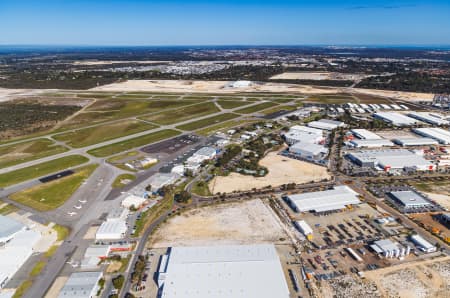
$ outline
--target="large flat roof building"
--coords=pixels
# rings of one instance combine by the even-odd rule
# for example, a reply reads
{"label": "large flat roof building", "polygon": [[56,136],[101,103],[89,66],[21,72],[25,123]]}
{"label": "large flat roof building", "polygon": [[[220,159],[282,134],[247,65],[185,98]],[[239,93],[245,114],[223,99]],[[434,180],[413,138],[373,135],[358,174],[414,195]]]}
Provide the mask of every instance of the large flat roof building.
{"label": "large flat roof building", "polygon": [[289,291],[280,261],[274,245],[232,245],[227,246],[187,247],[173,247],[167,256],[162,259],[159,272],[158,283],[162,286],[161,297],[166,298],[184,297],[195,298],[227,298],[231,297],[288,298]]}
{"label": "large flat roof building", "polygon": [[364,140],[379,140],[383,138],[380,136],[368,130],[364,129],[352,129],[351,132],[354,135],[358,138]]}
{"label": "large flat roof building", "polygon": [[439,128],[416,128],[412,130],[418,134],[427,137],[432,138],[438,141],[439,143],[447,145],[450,144],[450,131],[445,129]]}
{"label": "large flat roof building", "polygon": [[312,192],[299,194],[289,195],[285,197],[289,204],[297,212],[307,212],[311,211],[318,212],[324,212],[342,209],[349,205],[355,205],[361,203],[358,197],[359,194],[347,186],[335,186],[334,189],[316,192]]}
{"label": "large flat roof building", "polygon": [[327,148],[321,145],[310,143],[309,143],[300,142],[293,145],[289,148],[289,152],[303,158],[310,160],[320,160],[324,158],[328,152]]}
{"label": "large flat roof building", "polygon": [[355,139],[348,142],[349,145],[354,147],[357,148],[373,148],[386,147],[390,147],[395,146],[393,145],[395,144],[388,140],[384,139],[361,139],[363,140],[357,139]]}
{"label": "large flat roof building", "polygon": [[0,246],[11,240],[17,233],[25,229],[27,227],[21,223],[13,219],[6,216],[0,215]]}
{"label": "large flat roof building", "polygon": [[388,194],[399,204],[403,207],[409,209],[422,208],[426,207],[433,206],[433,204],[425,198],[418,193],[414,191],[408,190],[404,191],[393,191]]}
{"label": "large flat roof building", "polygon": [[343,122],[326,119],[321,119],[317,121],[312,121],[307,124],[308,127],[315,128],[319,129],[324,130],[330,131],[336,129],[340,127],[344,127],[345,125],[345,123]]}
{"label": "large flat roof building", "polygon": [[435,145],[439,142],[431,138],[424,138],[418,137],[420,138],[397,138],[393,140],[393,142],[399,145],[404,147],[411,146],[420,146]]}
{"label": "large flat roof building", "polygon": [[418,122],[417,120],[402,114],[394,112],[379,112],[374,114],[373,115],[374,118],[382,120],[388,123],[390,123],[396,126],[408,126],[416,124]]}
{"label": "large flat roof building", "polygon": [[414,153],[414,152],[404,149],[386,149],[382,150],[363,150],[349,153],[348,156],[352,161],[361,166],[376,168],[386,171],[393,169],[404,169],[409,168],[422,171],[434,169],[434,165],[422,156]]}
{"label": "large flat roof building", "polygon": [[442,115],[434,113],[424,112],[411,112],[407,114],[409,115],[408,116],[421,121],[434,125],[439,125],[437,126],[444,125],[448,125],[449,121],[445,119]]}
{"label": "large flat roof building", "polygon": [[76,272],[71,274],[71,275],[59,293],[58,298],[87,298],[96,297],[97,292],[98,288],[98,282],[103,275],[102,272]]}

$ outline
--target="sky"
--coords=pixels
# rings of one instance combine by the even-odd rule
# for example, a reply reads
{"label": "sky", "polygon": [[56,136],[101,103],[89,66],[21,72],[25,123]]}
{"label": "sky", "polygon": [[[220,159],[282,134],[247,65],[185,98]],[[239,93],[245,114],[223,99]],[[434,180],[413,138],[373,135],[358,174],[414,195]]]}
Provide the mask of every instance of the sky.
{"label": "sky", "polygon": [[450,1],[432,0],[400,0],[386,1],[382,0],[338,1],[312,0],[265,0],[260,1],[244,0],[188,0],[182,1],[168,0],[164,1],[124,0],[0,0],[0,45],[104,45],[108,46],[197,45],[408,45],[450,45]]}

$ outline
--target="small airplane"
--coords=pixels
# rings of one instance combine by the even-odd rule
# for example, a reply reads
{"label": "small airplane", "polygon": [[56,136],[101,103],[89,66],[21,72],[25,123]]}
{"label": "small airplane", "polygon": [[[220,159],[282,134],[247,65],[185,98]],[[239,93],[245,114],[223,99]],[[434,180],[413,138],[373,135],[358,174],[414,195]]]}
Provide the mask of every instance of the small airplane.
{"label": "small airplane", "polygon": [[81,209],[82,207],[82,205],[75,205],[74,208],[77,209]]}
{"label": "small airplane", "polygon": [[69,212],[67,213],[69,216],[73,216],[77,214],[76,212]]}
{"label": "small airplane", "polygon": [[77,201],[81,203],[84,204],[88,201],[85,199],[81,200],[79,200]]}

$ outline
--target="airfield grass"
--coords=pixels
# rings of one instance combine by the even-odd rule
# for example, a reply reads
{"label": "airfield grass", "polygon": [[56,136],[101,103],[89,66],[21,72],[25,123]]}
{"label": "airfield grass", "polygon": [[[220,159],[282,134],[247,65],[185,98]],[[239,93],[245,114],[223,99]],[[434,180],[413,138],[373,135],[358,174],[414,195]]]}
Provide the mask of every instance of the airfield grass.
{"label": "airfield grass", "polygon": [[287,103],[291,102],[295,100],[295,98],[274,98],[269,100],[273,101],[271,102],[282,103]]}
{"label": "airfield grass", "polygon": [[72,155],[56,159],[46,162],[2,174],[0,174],[0,187],[5,187],[33,179],[53,173],[88,162],[88,158],[80,155]]}
{"label": "airfield grass", "polygon": [[58,224],[54,224],[52,228],[52,229],[56,231],[57,235],[57,241],[61,241],[65,239],[69,236],[70,231],[69,228],[66,227]]}
{"label": "airfield grass", "polygon": [[23,297],[23,296],[26,292],[32,285],[32,280],[26,280],[20,284],[15,291],[13,296],[11,297],[14,298],[18,298]]}
{"label": "airfield grass", "polygon": [[239,117],[239,115],[231,113],[227,113],[216,116],[210,117],[196,121],[192,122],[179,126],[177,126],[178,129],[190,131],[196,130],[204,127],[212,125]]}
{"label": "airfield grass", "polygon": [[353,96],[349,94],[344,93],[342,94],[318,94],[309,96],[303,101],[309,102],[313,102],[325,104],[342,104],[350,102],[352,103],[356,103],[359,101],[353,97]]}
{"label": "airfield grass", "polygon": [[244,101],[226,100],[218,100],[217,102],[222,108],[227,109],[231,109],[236,108],[241,106],[251,104],[249,103]]}
{"label": "airfield grass", "polygon": [[152,129],[156,128],[158,126],[136,120],[126,120],[124,121],[91,127],[70,132],[53,136],[55,140],[66,142],[66,144],[76,148],[84,147],[117,138]]}
{"label": "airfield grass", "polygon": [[140,118],[146,120],[164,125],[168,124],[172,124],[180,122],[215,113],[220,112],[219,108],[213,103],[207,102],[208,103],[199,104],[192,106],[186,107],[182,109],[173,110],[160,113],[144,117]]}
{"label": "airfield grass", "polygon": [[271,108],[267,109],[263,111],[262,110],[262,114],[266,115],[270,115],[270,114],[285,110],[288,111],[292,111],[297,109],[297,106],[291,105],[280,105],[282,106],[278,106]]}
{"label": "airfield grass", "polygon": [[179,108],[200,103],[200,100],[179,100],[139,99],[124,99],[110,98],[96,101],[79,114],[74,117],[62,125],[62,129],[69,129],[82,127],[86,123],[98,123],[115,120],[142,115],[159,112],[166,110]]}
{"label": "airfield grass", "polygon": [[0,215],[5,215],[15,212],[19,210],[20,209],[15,206],[11,204],[8,204],[4,205],[4,206],[0,208]]}
{"label": "airfield grass", "polygon": [[97,168],[98,164],[92,164],[76,169],[75,173],[69,176],[46,183],[44,183],[16,193],[10,196],[10,199],[39,211],[48,211],[59,207],[65,203],[81,185],[92,173]]}
{"label": "airfield grass", "polygon": [[104,146],[87,151],[90,154],[97,157],[104,157],[113,155],[138,147],[153,143],[179,135],[180,133],[179,131],[167,129],[168,130],[163,130],[152,133],[142,136]]}
{"label": "airfield grass", "polygon": [[31,141],[19,143],[11,145],[7,145],[0,147],[0,168],[3,168],[26,162],[44,157],[53,155],[67,151],[68,149],[64,147],[59,145],[55,145],[53,141],[46,139],[39,139]]}
{"label": "airfield grass", "polygon": [[232,120],[224,122],[223,122],[216,125],[209,126],[205,128],[196,131],[196,134],[207,136],[211,135],[219,131],[222,131],[246,124],[259,121],[260,120]]}
{"label": "airfield grass", "polygon": [[136,179],[136,176],[132,174],[122,174],[118,176],[117,176],[113,183],[112,182],[112,187],[115,188],[120,188],[125,186],[126,184],[121,181],[125,180],[129,180],[132,181]]}
{"label": "airfield grass", "polygon": [[266,102],[259,104],[234,111],[237,113],[246,114],[248,114],[256,112],[276,106],[278,104],[271,102]]}

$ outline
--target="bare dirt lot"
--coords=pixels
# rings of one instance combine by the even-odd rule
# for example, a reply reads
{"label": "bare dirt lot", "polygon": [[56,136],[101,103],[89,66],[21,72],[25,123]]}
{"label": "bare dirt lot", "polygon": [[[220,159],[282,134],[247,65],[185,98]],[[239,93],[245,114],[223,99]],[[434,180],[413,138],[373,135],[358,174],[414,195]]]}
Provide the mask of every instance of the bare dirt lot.
{"label": "bare dirt lot", "polygon": [[425,194],[429,196],[429,198],[430,198],[442,206],[447,209],[450,209],[450,196],[446,194],[442,194],[425,192]]}
{"label": "bare dirt lot", "polygon": [[417,298],[421,297],[426,298],[430,297],[441,298],[447,298],[450,285],[450,257],[438,258],[440,259],[422,261],[413,263],[408,263],[396,266],[389,267],[377,270],[365,272],[365,276],[376,284],[381,292],[383,297]]}
{"label": "bare dirt lot", "polygon": [[270,243],[280,244],[289,243],[288,238],[283,229],[279,220],[273,212],[263,201],[258,199],[250,201],[231,203],[205,207],[200,209],[189,211],[172,218],[162,225],[150,239],[150,247],[159,248],[175,246],[196,246],[216,244],[216,245],[241,244]]}
{"label": "bare dirt lot", "polygon": [[317,81],[324,80],[352,80],[361,79],[365,77],[364,75],[354,74],[347,74],[332,72],[284,72],[286,73],[279,74],[272,77],[269,79],[276,80],[319,80]]}
{"label": "bare dirt lot", "polygon": [[263,177],[256,177],[234,173],[227,176],[217,176],[210,182],[209,186],[212,193],[224,192],[243,191],[250,190],[254,188],[262,188],[270,185],[273,187],[289,183],[296,183],[298,184],[313,181],[318,181],[324,179],[329,179],[330,177],[325,167],[306,162],[288,158],[278,155],[277,152],[271,152],[260,161],[260,165],[266,167],[269,171],[267,175]]}

